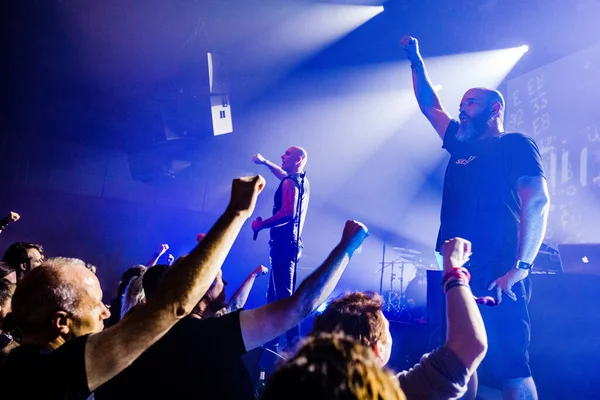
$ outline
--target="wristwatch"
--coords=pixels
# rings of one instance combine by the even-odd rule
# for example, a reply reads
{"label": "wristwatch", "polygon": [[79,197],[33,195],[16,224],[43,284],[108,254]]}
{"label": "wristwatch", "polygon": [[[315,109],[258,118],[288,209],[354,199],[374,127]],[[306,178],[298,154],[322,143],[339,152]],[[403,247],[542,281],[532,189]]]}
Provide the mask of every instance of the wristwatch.
{"label": "wristwatch", "polygon": [[516,261],[515,267],[516,269],[529,270],[533,267],[533,263],[529,263],[519,260]]}

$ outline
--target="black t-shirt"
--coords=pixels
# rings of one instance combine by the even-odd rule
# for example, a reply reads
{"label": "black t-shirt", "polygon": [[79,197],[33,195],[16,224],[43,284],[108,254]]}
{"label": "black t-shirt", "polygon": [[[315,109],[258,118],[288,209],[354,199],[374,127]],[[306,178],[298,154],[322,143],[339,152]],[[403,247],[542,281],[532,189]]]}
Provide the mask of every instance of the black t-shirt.
{"label": "black t-shirt", "polygon": [[28,345],[22,345],[12,350],[8,356],[5,363],[0,370],[0,396],[3,400],[16,399],[32,399],[59,400],[68,399],[78,400],[90,398],[90,392],[88,388],[85,364],[85,346],[88,335],[67,342],[56,350]]}
{"label": "black t-shirt", "polygon": [[300,225],[300,236],[301,234],[308,207],[310,195],[310,184],[307,178],[302,178],[301,174],[292,174],[282,179],[274,196],[273,216],[282,208],[283,202],[283,185],[286,180],[292,180],[299,189],[300,195],[302,196],[300,208],[301,208],[300,213],[296,212],[292,221],[280,226],[275,227],[270,229],[270,237],[273,242],[277,244],[295,244],[297,237],[298,229],[298,225]]}
{"label": "black t-shirt", "polygon": [[516,258],[519,237],[520,201],[517,192],[517,180],[522,176],[544,177],[543,168],[539,149],[531,137],[520,133],[506,133],[492,138],[462,142],[455,138],[459,125],[458,121],[452,120],[445,134],[443,147],[450,153],[451,157],[446,170],[441,211],[441,224],[436,247],[439,252],[444,242],[453,237],[462,237],[472,242],[473,256],[471,260],[474,265],[499,261],[495,263],[501,271],[489,271],[506,273],[506,262],[512,262]]}
{"label": "black t-shirt", "polygon": [[221,317],[202,320],[194,318],[186,318],[178,323],[161,339],[134,362],[130,367],[95,391],[95,400],[145,399],[253,399],[252,382],[240,356],[246,352],[241,333],[239,310]]}

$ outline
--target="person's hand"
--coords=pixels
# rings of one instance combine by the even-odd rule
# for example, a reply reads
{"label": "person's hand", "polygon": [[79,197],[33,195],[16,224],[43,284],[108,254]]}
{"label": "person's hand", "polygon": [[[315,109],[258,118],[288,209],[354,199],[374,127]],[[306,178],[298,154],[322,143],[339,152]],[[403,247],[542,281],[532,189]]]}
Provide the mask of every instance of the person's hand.
{"label": "person's hand", "polygon": [[368,229],[365,225],[360,222],[352,220],[347,220],[342,234],[342,238],[341,242],[347,246],[353,251],[354,251],[360,247],[365,239],[369,234]]}
{"label": "person's hand", "polygon": [[413,63],[421,61],[422,63],[422,59],[419,51],[419,47],[417,39],[411,36],[406,35],[401,39],[400,43],[406,52],[408,59]]}
{"label": "person's hand", "polygon": [[262,265],[259,265],[253,272],[253,274],[256,276],[260,276],[265,275],[269,272],[268,268]]}
{"label": "person's hand", "polygon": [[167,244],[161,244],[158,254],[162,255],[163,254],[169,249],[169,245]]}
{"label": "person's hand", "polygon": [[471,242],[462,238],[453,238],[444,242],[442,251],[444,262],[444,272],[445,274],[456,268],[462,268],[469,259],[472,253],[471,250]]}
{"label": "person's hand", "polygon": [[262,218],[259,216],[253,221],[251,226],[253,231],[256,232],[258,232],[263,229],[262,226]]}
{"label": "person's hand", "polygon": [[5,227],[11,223],[18,221],[20,219],[20,215],[18,213],[14,212],[11,211],[6,217],[1,220],[0,221],[0,230],[4,229]]}
{"label": "person's hand", "polygon": [[489,285],[488,290],[496,290],[496,300],[501,304],[503,292],[507,297],[514,301],[517,301],[517,298],[515,294],[512,290],[512,287],[517,283],[528,276],[529,271],[521,269],[513,268],[501,277],[497,279]]}
{"label": "person's hand", "polygon": [[259,193],[265,188],[265,179],[259,175],[255,176],[247,176],[234,179],[232,183],[232,189],[230,202],[228,208],[229,211],[242,214],[246,219],[253,213]]}
{"label": "person's hand", "polygon": [[266,163],[266,159],[260,154],[257,154],[252,156],[252,161],[256,164],[264,164]]}

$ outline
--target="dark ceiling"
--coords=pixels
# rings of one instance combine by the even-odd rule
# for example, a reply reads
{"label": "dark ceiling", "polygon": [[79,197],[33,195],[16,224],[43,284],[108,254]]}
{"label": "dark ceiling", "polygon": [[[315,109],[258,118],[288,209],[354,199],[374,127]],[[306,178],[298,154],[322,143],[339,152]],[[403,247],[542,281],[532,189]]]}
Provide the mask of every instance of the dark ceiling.
{"label": "dark ceiling", "polygon": [[[203,62],[201,55],[209,47],[223,53],[230,70],[231,93],[242,114],[246,104],[259,101],[295,71],[336,68],[397,60],[403,57],[397,46],[399,38],[406,32],[420,38],[425,57],[516,46],[527,42],[532,49],[529,56],[518,65],[513,74],[525,71],[595,43],[600,33],[594,15],[600,15],[600,2],[589,0],[567,1],[436,0],[404,1],[391,0],[384,2],[385,11],[339,40],[296,62],[295,66],[278,75],[270,73],[278,66],[266,60],[263,64],[255,62],[274,50],[260,41],[278,21],[309,1],[245,1],[141,0],[128,2],[91,0],[36,1],[30,0],[10,0],[5,3],[5,50],[8,113],[15,131],[24,130],[107,146],[126,149],[148,138],[158,117],[151,107],[157,94],[187,69]],[[259,77],[271,77],[259,85]],[[205,31],[210,38],[206,47]]]}

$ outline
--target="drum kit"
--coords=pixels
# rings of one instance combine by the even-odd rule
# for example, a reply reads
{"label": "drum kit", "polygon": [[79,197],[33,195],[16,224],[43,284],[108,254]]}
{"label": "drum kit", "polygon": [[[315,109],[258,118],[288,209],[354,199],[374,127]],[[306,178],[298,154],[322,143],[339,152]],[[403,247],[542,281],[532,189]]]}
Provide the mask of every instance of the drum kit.
{"label": "drum kit", "polygon": [[[386,246],[384,242],[383,258],[380,263],[381,267],[376,273],[380,273],[380,292],[384,300],[383,312],[390,321],[425,324],[426,320],[427,288],[427,270],[438,267],[425,265],[421,252],[412,249],[400,247],[391,247],[395,252],[396,258],[391,261],[385,261]],[[385,273],[389,273],[389,290],[385,290],[383,285]],[[404,275],[410,276],[407,280]]]}

